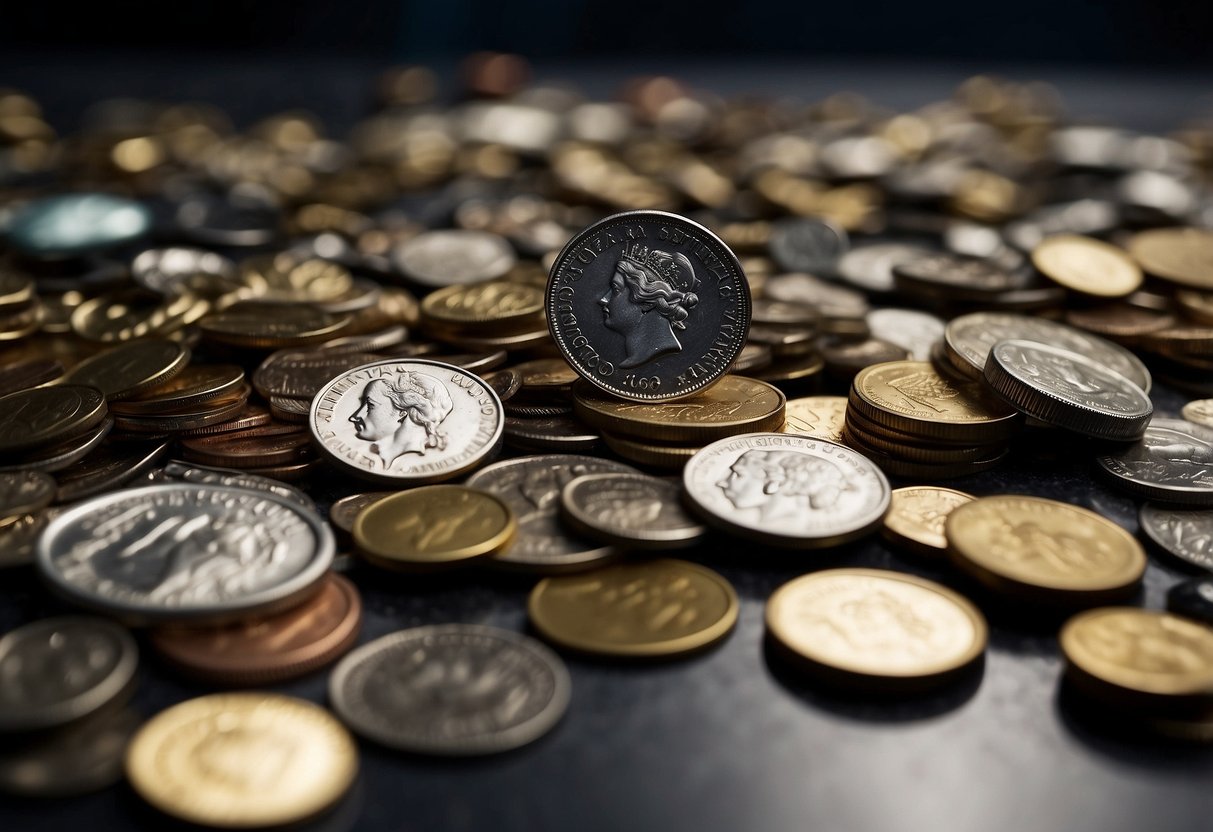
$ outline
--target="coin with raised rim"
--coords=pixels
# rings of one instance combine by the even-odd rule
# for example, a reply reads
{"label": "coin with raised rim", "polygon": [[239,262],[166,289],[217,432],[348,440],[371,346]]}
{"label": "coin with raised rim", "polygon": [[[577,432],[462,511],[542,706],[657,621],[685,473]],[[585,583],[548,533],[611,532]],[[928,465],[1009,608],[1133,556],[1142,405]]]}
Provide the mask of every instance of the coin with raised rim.
{"label": "coin with raised rim", "polygon": [[97,426],[106,417],[107,407],[104,395],[96,388],[77,384],[23,390],[0,397],[0,454],[10,455],[65,441]]}
{"label": "coin with raised rim", "polygon": [[108,400],[124,399],[136,396],[167,381],[184,369],[190,358],[189,350],[177,342],[161,339],[142,339],[116,346],[82,361],[66,373],[62,383],[91,386],[101,390]]}
{"label": "coin with raised rim", "polygon": [[1183,420],[1154,418],[1139,441],[1120,450],[1097,457],[1099,468],[1118,486],[1137,495],[1164,503],[1197,507],[1213,507],[1213,430]]}
{"label": "coin with raised rim", "polygon": [[912,552],[929,557],[941,557],[946,554],[947,544],[945,529],[947,516],[957,507],[976,499],[971,495],[957,490],[928,485],[897,488],[892,493],[891,506],[884,520],[883,535],[889,541]]}
{"label": "coin with raised rim", "polygon": [[1144,534],[1162,550],[1190,564],[1213,572],[1213,510],[1184,510],[1148,503],[1139,510],[1139,523]]}
{"label": "coin with raised rim", "polygon": [[645,549],[670,549],[693,545],[703,538],[706,528],[683,509],[681,502],[681,485],[676,481],[643,474],[601,473],[580,476],[567,483],[561,491],[562,518],[581,533],[614,545]]}

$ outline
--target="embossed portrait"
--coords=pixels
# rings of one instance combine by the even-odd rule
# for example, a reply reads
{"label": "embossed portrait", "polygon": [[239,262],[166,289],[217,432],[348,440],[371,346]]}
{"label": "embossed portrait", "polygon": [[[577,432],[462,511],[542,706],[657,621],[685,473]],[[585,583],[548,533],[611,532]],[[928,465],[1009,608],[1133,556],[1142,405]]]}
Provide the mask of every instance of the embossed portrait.
{"label": "embossed portrait", "polygon": [[759,508],[762,521],[791,520],[808,514],[832,510],[848,487],[843,471],[833,462],[794,450],[769,450],[751,449],[742,453],[729,469],[729,474],[717,485],[737,509]]}
{"label": "embossed portrait", "polygon": [[626,248],[616,265],[607,290],[597,301],[602,306],[604,326],[624,338],[626,357],[617,364],[622,368],[635,368],[663,355],[680,351],[682,347],[675,330],[685,330],[690,312],[699,302],[694,290],[699,283],[689,259],[681,253],[667,253],[638,243]]}
{"label": "embossed portrait", "polygon": [[365,385],[360,397],[360,406],[348,419],[354,426],[357,438],[371,443],[371,452],[379,457],[385,468],[390,468],[397,459],[406,454],[424,455],[429,448],[446,449],[447,435],[439,426],[453,410],[452,398],[441,381],[433,376],[418,372],[402,371],[391,377],[372,380]]}

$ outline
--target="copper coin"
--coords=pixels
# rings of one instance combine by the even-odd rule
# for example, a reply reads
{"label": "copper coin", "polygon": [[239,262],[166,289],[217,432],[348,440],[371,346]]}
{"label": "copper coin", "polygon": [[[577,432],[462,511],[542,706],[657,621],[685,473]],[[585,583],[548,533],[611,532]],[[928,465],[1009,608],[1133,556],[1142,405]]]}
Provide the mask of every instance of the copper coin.
{"label": "copper coin", "polygon": [[252,405],[246,404],[234,417],[227,421],[183,431],[176,434],[181,438],[208,436],[229,433],[267,425],[271,424],[272,418],[268,409],[261,405]]}
{"label": "copper coin", "polygon": [[1065,319],[1067,323],[1090,332],[1116,340],[1131,340],[1152,332],[1170,327],[1176,323],[1176,317],[1167,312],[1148,309],[1126,303],[1069,309],[1066,313]]}
{"label": "copper coin", "polygon": [[273,466],[301,462],[311,449],[311,436],[307,430],[293,425],[268,425],[263,427],[210,437],[203,437],[186,440],[181,443],[185,458],[190,461],[223,467],[246,468]]}

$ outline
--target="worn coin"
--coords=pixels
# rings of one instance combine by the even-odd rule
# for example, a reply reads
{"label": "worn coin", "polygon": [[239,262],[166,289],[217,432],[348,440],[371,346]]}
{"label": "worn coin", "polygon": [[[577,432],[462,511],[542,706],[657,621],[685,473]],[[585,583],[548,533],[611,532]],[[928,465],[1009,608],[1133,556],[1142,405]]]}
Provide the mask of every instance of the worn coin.
{"label": "worn coin", "polygon": [[915,553],[929,557],[943,557],[947,549],[945,526],[948,515],[957,507],[975,499],[972,495],[956,490],[930,485],[897,488],[892,492],[890,509],[884,519],[883,536],[892,543]]}
{"label": "worn coin", "polygon": [[35,512],[49,505],[55,498],[56,480],[47,474],[39,471],[0,472],[0,527],[6,525],[6,520]]}
{"label": "worn coin", "polygon": [[1022,288],[1025,283],[1024,277],[987,258],[970,257],[944,252],[925,252],[893,266],[893,284],[903,295],[922,297],[941,302],[987,302],[1000,294]]}
{"label": "worn coin", "polygon": [[434,288],[485,281],[505,275],[518,262],[513,249],[505,239],[491,232],[464,230],[443,230],[426,232],[398,245],[392,252],[392,261],[408,279],[419,285]]}
{"label": "worn coin", "polygon": [[247,301],[233,305],[221,312],[209,315],[202,319],[198,326],[206,338],[225,345],[255,349],[277,349],[302,346],[327,340],[341,333],[350,323],[350,317],[331,314],[302,303]]}
{"label": "worn coin", "polygon": [[768,280],[764,293],[765,297],[775,300],[802,304],[816,309],[823,318],[846,319],[862,318],[870,308],[866,296],[861,292],[802,273],[795,273],[775,276]]}
{"label": "worn coin", "polygon": [[1151,503],[1141,506],[1138,517],[1142,530],[1149,539],[1164,551],[1186,562],[1213,572],[1213,510],[1189,510],[1175,509]]}
{"label": "worn coin", "polygon": [[1083,330],[1124,342],[1130,342],[1150,333],[1176,325],[1176,318],[1170,312],[1136,306],[1129,302],[1120,302],[1114,304],[1068,309],[1065,315],[1066,322]]}
{"label": "worn coin", "polygon": [[[566,452],[583,453],[595,450],[601,442],[600,432],[587,427],[584,422],[570,415],[559,412],[552,415],[506,416],[503,442],[514,448],[536,452]],[[525,412],[526,407],[522,406],[513,412]],[[542,407],[536,410],[544,411]]]}
{"label": "worn coin", "polygon": [[1213,399],[1204,399],[1190,402],[1184,405],[1181,414],[1183,419],[1197,425],[1208,428],[1213,428]]}
{"label": "worn coin", "polygon": [[1126,297],[1141,286],[1143,279],[1141,270],[1131,257],[1120,248],[1092,237],[1064,234],[1048,237],[1033,248],[1031,255],[1033,264],[1041,273],[1065,288],[1086,295],[1109,298]]}
{"label": "worn coin", "polygon": [[237,291],[243,288],[247,291],[248,287],[237,280],[235,266],[230,259],[216,252],[204,249],[184,247],[168,247],[144,250],[131,261],[131,275],[134,281],[145,288],[166,295],[178,295],[197,292],[204,286],[213,287],[217,286],[229,291]]}
{"label": "worn coin", "polygon": [[163,339],[143,339],[113,347],[79,363],[63,376],[63,383],[90,386],[101,390],[108,400],[116,400],[138,395],[167,381],[182,370],[189,361],[189,351],[179,343]]}
{"label": "worn coin", "polygon": [[567,483],[561,491],[562,518],[581,533],[614,545],[646,549],[667,549],[693,545],[703,538],[706,528],[683,509],[681,503],[681,486],[678,482],[642,474],[602,473],[580,476]]}
{"label": "worn coin", "polygon": [[59,386],[24,390],[0,397],[0,454],[10,455],[69,440],[97,426],[106,417],[107,409],[104,395],[97,388],[78,385]]}
{"label": "worn coin", "polygon": [[61,362],[55,359],[33,358],[26,360],[15,361],[0,365],[0,396],[39,386],[61,377],[65,370]]}
{"label": "worn coin", "polygon": [[114,419],[106,417],[100,424],[84,432],[68,438],[52,446],[42,448],[14,459],[12,464],[0,465],[0,473],[24,470],[36,470],[50,472],[60,471],[80,461],[101,443],[115,424]]}
{"label": "worn coin", "polygon": [[812,436],[841,444],[847,408],[847,398],[842,396],[813,396],[787,400],[785,410],[785,421],[783,432]]}
{"label": "worn coin", "polygon": [[35,513],[17,516],[0,526],[0,569],[29,565],[33,562],[35,546],[43,530],[57,509],[52,507]]}
{"label": "worn coin", "polygon": [[609,449],[621,457],[642,465],[673,470],[681,470],[685,464],[702,446],[696,444],[682,445],[648,442],[603,431],[602,439]]}
{"label": "worn coin", "polygon": [[1119,487],[1145,498],[1171,504],[1198,507],[1213,507],[1213,430],[1183,420],[1154,418],[1139,441],[1116,452],[1096,457],[1100,467]]}
{"label": "worn coin", "polygon": [[10,740],[0,757],[0,790],[27,797],[54,798],[74,797],[99,791],[115,784],[123,777],[123,760],[128,743],[142,722],[140,715],[127,707],[114,712],[103,711],[63,730]]}

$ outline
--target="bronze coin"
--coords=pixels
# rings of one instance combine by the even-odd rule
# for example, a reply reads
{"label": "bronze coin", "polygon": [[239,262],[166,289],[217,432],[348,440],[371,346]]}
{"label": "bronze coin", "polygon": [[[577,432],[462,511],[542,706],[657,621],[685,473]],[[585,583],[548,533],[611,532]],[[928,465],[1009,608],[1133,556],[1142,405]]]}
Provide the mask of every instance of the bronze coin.
{"label": "bronze coin", "polygon": [[171,379],[141,394],[125,400],[112,403],[111,408],[115,413],[139,415],[172,412],[188,407],[224,397],[239,391],[244,379],[243,369],[233,365],[196,365],[187,367]]}
{"label": "bronze coin", "polygon": [[210,437],[201,437],[182,441],[181,445],[185,459],[202,464],[244,469],[276,466],[301,462],[311,456],[312,447],[310,431],[293,425],[269,425],[248,430]]}
{"label": "bronze coin", "polygon": [[478,373],[485,382],[497,392],[498,396],[503,403],[519,392],[523,382],[522,374],[516,368],[505,368],[488,372]]}
{"label": "bronze coin", "polygon": [[1169,313],[1135,306],[1128,303],[1117,303],[1085,308],[1074,308],[1067,311],[1065,317],[1066,322],[1081,329],[1116,340],[1132,340],[1157,330],[1168,328],[1176,323],[1176,317]]}
{"label": "bronze coin", "polygon": [[60,361],[52,359],[29,359],[13,362],[0,366],[0,396],[39,386],[58,378],[64,373],[64,366]]}
{"label": "bronze coin", "polygon": [[68,371],[64,378],[65,383],[93,386],[101,390],[108,400],[117,400],[139,395],[171,379],[189,363],[190,351],[180,344],[166,339],[146,339],[118,345],[84,360]]}
{"label": "bronze coin", "polygon": [[139,416],[118,414],[114,419],[122,430],[146,434],[171,433],[200,428],[226,421],[234,417],[244,409],[251,391],[249,384],[244,384],[235,394],[221,398],[192,405],[179,410]]}

